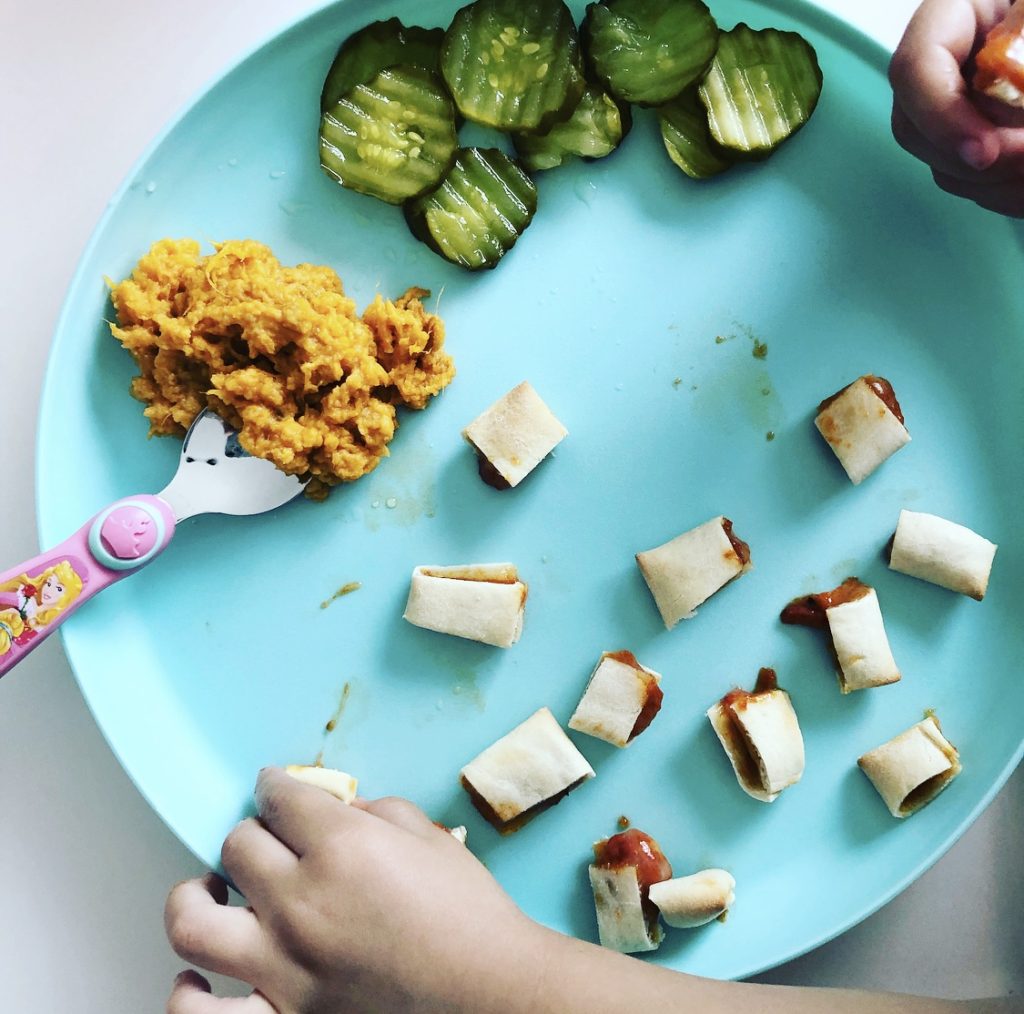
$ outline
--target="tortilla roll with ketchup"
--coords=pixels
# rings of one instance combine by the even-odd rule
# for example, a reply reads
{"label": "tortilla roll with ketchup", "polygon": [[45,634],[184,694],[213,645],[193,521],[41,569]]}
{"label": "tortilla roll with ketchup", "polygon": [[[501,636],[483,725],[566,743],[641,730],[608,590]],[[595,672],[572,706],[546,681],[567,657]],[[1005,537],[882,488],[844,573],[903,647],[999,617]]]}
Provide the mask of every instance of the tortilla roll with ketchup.
{"label": "tortilla roll with ketchup", "polygon": [[871,781],[893,816],[899,818],[908,816],[934,799],[962,770],[958,752],[943,735],[937,719],[932,714],[928,717],[886,743],[866,753],[858,759],[858,765]]}
{"label": "tortilla roll with ketchup", "polygon": [[601,739],[618,747],[625,747],[649,726],[660,709],[663,697],[660,685],[661,675],[641,665],[631,651],[604,652],[592,673],[582,697],[568,724],[569,728]]}
{"label": "tortilla roll with ketchup", "polygon": [[492,405],[462,431],[463,438],[476,450],[481,479],[500,490],[516,487],[569,433],[528,382],[523,381]]}
{"label": "tortilla roll with ketchup", "polygon": [[829,635],[835,661],[840,689],[843,694],[896,682],[902,678],[889,644],[876,592],[855,577],[849,577],[835,589],[798,598],[790,602],[781,613],[781,622],[825,630]]}
{"label": "tortilla roll with ketchup", "polygon": [[518,578],[516,567],[509,563],[448,566],[417,566],[413,571],[408,599],[403,618],[416,626],[500,647],[509,647],[520,638],[528,586]]}
{"label": "tortilla roll with ketchup", "polygon": [[1024,5],[1019,0],[1010,7],[1008,15],[988,33],[984,44],[975,57],[975,73],[973,83],[975,89],[1008,105],[1024,109]]}
{"label": "tortilla roll with ketchup", "polygon": [[891,547],[889,567],[896,571],[940,586],[981,601],[985,596],[997,546],[966,527],[930,514],[901,510]]}
{"label": "tortilla roll with ketchup", "polygon": [[762,667],[753,692],[737,688],[728,693],[707,711],[707,715],[732,766],[739,784],[747,794],[760,801],[773,802],[783,790],[799,781],[804,771],[804,746],[799,724],[788,693],[778,687],[774,670]]}
{"label": "tortilla roll with ketchup", "polygon": [[856,485],[860,483],[893,454],[909,442],[911,438],[905,426],[902,411],[889,382],[881,377],[866,374],[822,402],[814,421],[817,429],[833,451],[852,482]]}
{"label": "tortilla roll with ketchup", "polygon": [[696,928],[717,919],[723,922],[728,911],[734,902],[736,881],[726,870],[711,868],[688,876],[671,879],[652,884],[649,891],[650,900],[657,906],[665,923],[674,928]]}
{"label": "tortilla roll with ketchup", "polygon": [[636,561],[653,597],[666,628],[671,629],[682,619],[692,619],[700,605],[727,584],[752,568],[749,546],[734,534],[731,521],[723,516],[718,516],[656,548],[636,554]]}
{"label": "tortilla roll with ketchup", "polygon": [[588,872],[595,903],[600,944],[605,947],[626,954],[656,950],[663,938],[657,906],[650,900],[649,893],[654,883],[672,878],[672,868],[655,840],[638,829],[630,829],[594,844],[594,863],[589,866]]}
{"label": "tortilla roll with ketchup", "polygon": [[563,730],[548,708],[543,707],[480,754],[462,769],[459,779],[479,812],[502,834],[513,833],[543,810],[557,803],[570,791],[596,774]]}

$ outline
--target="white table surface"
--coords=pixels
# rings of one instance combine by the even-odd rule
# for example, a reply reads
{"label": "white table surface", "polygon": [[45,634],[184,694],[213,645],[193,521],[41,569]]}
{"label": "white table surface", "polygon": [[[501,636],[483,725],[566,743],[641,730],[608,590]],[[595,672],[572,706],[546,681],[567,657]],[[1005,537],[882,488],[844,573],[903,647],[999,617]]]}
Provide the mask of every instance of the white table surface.
{"label": "white table surface", "polygon": [[[98,0],[77,4],[43,0],[0,0],[2,127],[0,134],[0,302],[7,322],[0,338],[0,560],[6,567],[37,552],[33,494],[35,422],[43,371],[57,314],[81,252],[108,199],[155,132],[224,66],[294,17],[320,5],[318,0],[176,0],[172,5],[145,0]],[[163,939],[162,905],[169,886],[203,869],[147,806],[108,749],[82,699],[55,638],[0,682],[0,1010],[6,1014],[138,1014],[162,1010],[171,979],[181,965]],[[961,997],[1024,992],[1024,771],[1017,772],[968,834],[910,889],[857,927],[815,951],[759,978],[791,984],[844,985]],[[899,38],[916,0],[822,0],[821,5],[841,14],[891,48]]]}

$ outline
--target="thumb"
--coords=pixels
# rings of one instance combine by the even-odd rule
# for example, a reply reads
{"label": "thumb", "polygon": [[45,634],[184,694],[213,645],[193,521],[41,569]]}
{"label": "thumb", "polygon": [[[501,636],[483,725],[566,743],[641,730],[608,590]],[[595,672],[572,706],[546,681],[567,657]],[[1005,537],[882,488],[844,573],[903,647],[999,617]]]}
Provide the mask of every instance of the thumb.
{"label": "thumb", "polygon": [[925,0],[913,17],[890,62],[889,75],[896,103],[907,118],[935,149],[975,170],[986,170],[999,158],[1000,142],[997,127],[981,113],[971,100],[962,67],[969,57],[981,31],[973,5],[958,0]]}

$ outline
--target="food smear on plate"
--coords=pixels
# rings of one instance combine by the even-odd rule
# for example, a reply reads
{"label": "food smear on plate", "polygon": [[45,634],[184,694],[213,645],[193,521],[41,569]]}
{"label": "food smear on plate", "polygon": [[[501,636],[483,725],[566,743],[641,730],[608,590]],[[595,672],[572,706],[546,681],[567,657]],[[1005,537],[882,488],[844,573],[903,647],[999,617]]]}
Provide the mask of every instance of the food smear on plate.
{"label": "food smear on plate", "polygon": [[355,581],[345,583],[341,586],[330,596],[320,603],[320,609],[326,609],[335,601],[340,598],[348,595],[358,590],[362,587],[361,582]]}
{"label": "food smear on plate", "polygon": [[127,278],[112,286],[111,296],[117,317],[111,332],[134,357],[141,373],[131,381],[131,394],[144,403],[151,435],[183,435],[199,411],[209,407],[239,431],[239,442],[246,452],[271,461],[288,474],[308,476],[306,496],[322,500],[333,485],[360,478],[378,465],[397,429],[397,405],[420,409],[449,384],[456,371],[444,349],[444,322],[422,306],[427,290],[412,288],[393,302],[378,295],[361,318],[333,268],[309,264],[284,267],[266,245],[247,239],[214,244],[214,253],[202,256],[198,241],[164,239],[155,243]]}
{"label": "food smear on plate", "polygon": [[342,689],[337,707],[329,720],[325,723],[324,730],[327,735],[335,731],[345,709],[351,692],[351,685],[350,681],[346,681]]}

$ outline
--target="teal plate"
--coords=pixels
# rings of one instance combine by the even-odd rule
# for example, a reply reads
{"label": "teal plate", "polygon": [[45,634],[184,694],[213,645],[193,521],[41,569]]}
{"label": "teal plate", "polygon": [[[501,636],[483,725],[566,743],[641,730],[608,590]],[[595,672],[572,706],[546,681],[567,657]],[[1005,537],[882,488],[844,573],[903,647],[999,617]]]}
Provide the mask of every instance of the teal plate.
{"label": "teal plate", "polygon": [[[359,306],[419,284],[438,295],[459,377],[425,413],[406,413],[387,461],[321,505],[302,501],[259,519],[203,518],[183,525],[170,551],[145,571],[108,591],[65,625],[65,647],[86,699],[121,763],[161,817],[199,858],[216,866],[223,835],[250,809],[253,780],[261,765],[322,759],[357,775],[365,795],[405,794],[447,824],[466,823],[471,847],[532,917],[588,940],[597,936],[586,868],[592,841],[614,832],[621,815],[659,840],[679,874],[715,864],[735,873],[738,900],[726,924],[672,933],[651,960],[714,977],[744,977],[813,947],[864,917],[912,881],[969,826],[1021,757],[1023,713],[1020,510],[1024,309],[1020,236],[1008,223],[943,195],[890,138],[883,51],[805,3],[717,0],[718,21],[800,30],[817,47],[826,82],[813,122],[772,159],[700,184],[683,177],[664,156],[653,115],[643,111],[623,148],[605,162],[561,168],[539,178],[540,212],[498,270],[474,276],[447,265],[409,235],[398,210],[337,187],[317,167],[318,89],[339,40],[368,21],[392,15],[427,25],[448,23],[454,3],[347,1],[298,22],[231,69],[158,139],[116,197],[84,255],[59,324],[41,406],[38,501],[42,542],[52,545],[117,496],[161,489],[176,465],[177,442],[147,439],[141,408],[126,392],[133,364],[109,334],[105,277],[121,278],[158,237],[259,238],[284,261],[332,264]],[[517,834],[503,839],[480,819],[457,784],[459,767],[543,704],[566,723],[601,650],[627,648],[664,676],[665,707],[651,728],[625,752],[572,733],[598,776]],[[792,695],[806,739],[806,776],[771,806],[742,793],[703,712],[732,685],[751,686],[760,665],[773,665]],[[423,631],[400,619],[414,565],[513,560],[530,587],[524,636],[506,651]],[[902,683],[842,698],[819,637],[777,622],[789,597],[833,585],[852,572],[878,588]],[[632,557],[721,512],[751,545],[756,569],[702,606],[695,620],[664,630]],[[903,506],[959,520],[1000,544],[988,597],[980,604],[888,571],[881,552]],[[529,378],[571,434],[519,488],[500,494],[482,484],[460,428],[518,381]],[[914,440],[858,488],[850,484],[810,422],[818,400],[868,371],[891,379]],[[855,758],[916,722],[933,707],[962,755],[965,772],[932,804],[905,822],[891,818]],[[361,589],[320,608],[337,587],[355,580]],[[324,730],[347,685],[349,693],[334,733]]]}

